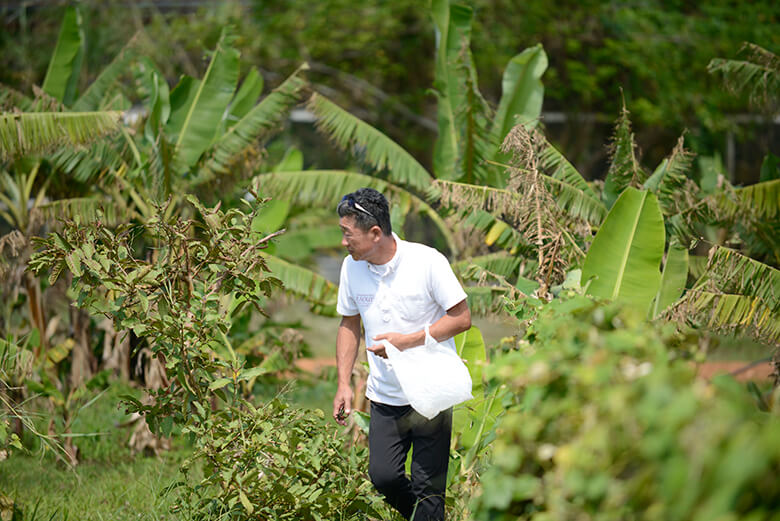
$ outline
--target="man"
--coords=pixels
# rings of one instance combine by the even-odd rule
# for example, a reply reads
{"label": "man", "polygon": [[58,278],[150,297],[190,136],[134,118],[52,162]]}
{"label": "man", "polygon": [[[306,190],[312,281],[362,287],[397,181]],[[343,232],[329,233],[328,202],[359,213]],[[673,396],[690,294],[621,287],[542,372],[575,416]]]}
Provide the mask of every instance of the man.
{"label": "man", "polygon": [[[389,363],[381,340],[385,339],[400,350],[411,349],[424,345],[426,324],[431,336],[455,349],[453,336],[470,328],[471,318],[464,292],[445,257],[433,248],[401,240],[391,230],[388,202],[382,194],[373,189],[363,188],[345,196],[337,207],[343,236],[342,243],[349,253],[342,264],[337,309],[342,318],[337,336],[338,389],[333,404],[333,416],[343,426],[351,410],[353,395],[350,379],[360,343],[361,321],[364,327],[370,372],[365,393],[371,403],[369,440],[369,476],[379,492],[408,520],[414,512],[414,521],[444,520],[444,502],[453,409],[445,410],[429,421],[411,408]],[[411,481],[405,475],[405,463],[410,447],[412,451]]]}

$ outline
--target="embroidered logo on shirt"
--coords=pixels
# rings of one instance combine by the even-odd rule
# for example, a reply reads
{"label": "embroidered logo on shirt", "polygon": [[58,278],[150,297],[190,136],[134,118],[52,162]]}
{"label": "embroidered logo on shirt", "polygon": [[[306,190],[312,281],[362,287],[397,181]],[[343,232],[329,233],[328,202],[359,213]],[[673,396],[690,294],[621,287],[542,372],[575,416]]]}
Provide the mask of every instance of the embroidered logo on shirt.
{"label": "embroidered logo on shirt", "polygon": [[374,298],[374,294],[360,294],[356,295],[355,299],[358,305],[369,305],[373,302]]}

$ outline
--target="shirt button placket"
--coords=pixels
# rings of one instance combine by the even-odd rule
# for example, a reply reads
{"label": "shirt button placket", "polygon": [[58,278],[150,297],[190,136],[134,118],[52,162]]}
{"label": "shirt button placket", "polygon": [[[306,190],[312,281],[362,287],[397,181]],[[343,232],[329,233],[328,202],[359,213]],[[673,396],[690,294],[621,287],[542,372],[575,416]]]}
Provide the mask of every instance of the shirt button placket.
{"label": "shirt button placket", "polygon": [[379,288],[379,306],[382,313],[382,318],[383,322],[388,323],[391,321],[391,310],[387,292],[385,284],[383,279],[380,279]]}

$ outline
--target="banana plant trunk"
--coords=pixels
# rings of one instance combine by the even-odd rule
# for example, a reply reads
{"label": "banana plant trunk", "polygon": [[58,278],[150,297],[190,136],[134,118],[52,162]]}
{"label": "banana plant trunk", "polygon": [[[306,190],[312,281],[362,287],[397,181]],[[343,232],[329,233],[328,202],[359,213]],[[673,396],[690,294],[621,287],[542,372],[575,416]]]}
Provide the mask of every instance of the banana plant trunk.
{"label": "banana plant trunk", "polygon": [[79,308],[72,308],[71,314],[73,327],[73,333],[75,344],[73,348],[71,364],[70,381],[71,388],[76,388],[91,378],[97,368],[97,361],[91,349],[89,329],[91,320],[89,314]]}
{"label": "banana plant trunk", "polygon": [[42,301],[39,280],[31,273],[27,271],[24,275],[24,284],[28,299],[28,303],[31,325],[38,330],[40,339],[40,344],[34,348],[34,354],[37,361],[41,354],[48,352],[48,340],[46,337],[46,324]]}

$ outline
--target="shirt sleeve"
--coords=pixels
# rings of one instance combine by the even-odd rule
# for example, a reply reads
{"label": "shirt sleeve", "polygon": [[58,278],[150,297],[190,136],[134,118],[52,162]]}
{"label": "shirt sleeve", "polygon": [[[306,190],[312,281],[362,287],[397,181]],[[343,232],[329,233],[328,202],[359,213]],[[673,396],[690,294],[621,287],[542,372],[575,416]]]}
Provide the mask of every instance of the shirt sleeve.
{"label": "shirt sleeve", "polygon": [[348,276],[348,267],[349,257],[347,256],[342,263],[338,290],[337,311],[341,316],[353,316],[359,314],[359,309],[355,301],[350,292]]}
{"label": "shirt sleeve", "polygon": [[437,251],[433,255],[430,267],[429,276],[429,287],[431,294],[436,302],[446,311],[467,298],[466,294],[454,273],[448,261],[444,255]]}

